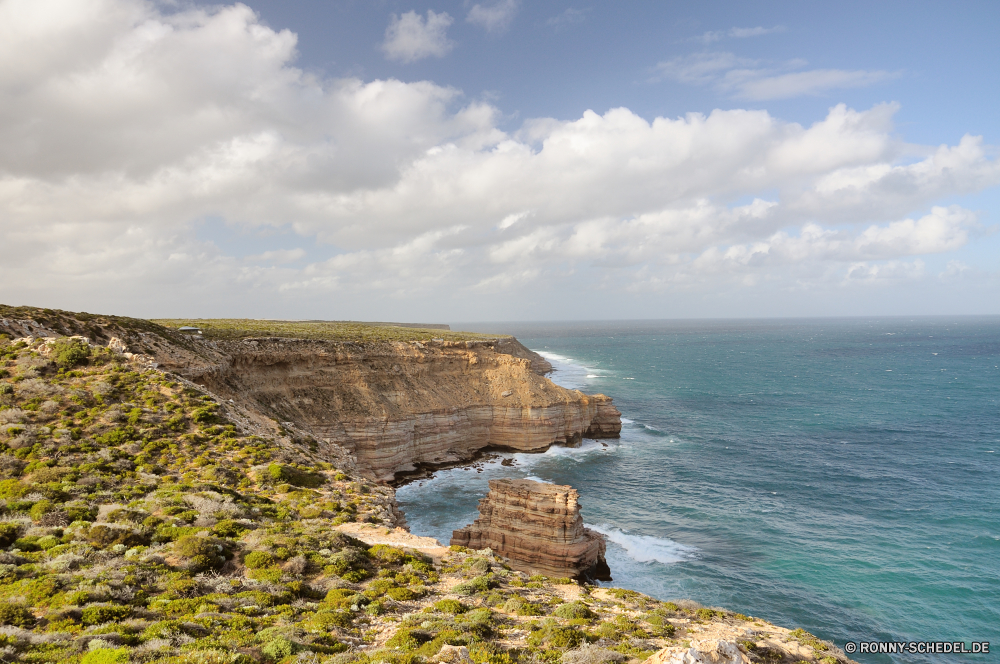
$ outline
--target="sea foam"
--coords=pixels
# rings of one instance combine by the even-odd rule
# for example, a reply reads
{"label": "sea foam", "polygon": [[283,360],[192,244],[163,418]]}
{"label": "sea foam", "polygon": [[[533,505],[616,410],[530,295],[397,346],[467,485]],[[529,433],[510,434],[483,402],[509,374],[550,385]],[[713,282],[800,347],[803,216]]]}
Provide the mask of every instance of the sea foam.
{"label": "sea foam", "polygon": [[696,547],[681,544],[668,539],[650,536],[629,534],[618,528],[607,524],[597,525],[584,524],[589,528],[602,534],[611,542],[622,548],[629,557],[639,562],[648,563],[656,562],[664,564],[672,564],[692,559],[698,550]]}

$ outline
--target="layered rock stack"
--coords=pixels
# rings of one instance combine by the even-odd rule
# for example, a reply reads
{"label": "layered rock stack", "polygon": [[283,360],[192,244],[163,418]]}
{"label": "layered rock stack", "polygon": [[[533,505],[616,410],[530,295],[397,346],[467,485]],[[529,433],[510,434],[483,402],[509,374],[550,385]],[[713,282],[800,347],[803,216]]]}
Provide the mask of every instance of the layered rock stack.
{"label": "layered rock stack", "polygon": [[517,479],[490,480],[490,492],[479,504],[480,517],[472,524],[454,532],[450,544],[475,549],[488,548],[509,559],[514,569],[554,577],[611,580],[610,571],[605,560],[605,541],[602,535],[584,527],[576,490],[571,487]]}

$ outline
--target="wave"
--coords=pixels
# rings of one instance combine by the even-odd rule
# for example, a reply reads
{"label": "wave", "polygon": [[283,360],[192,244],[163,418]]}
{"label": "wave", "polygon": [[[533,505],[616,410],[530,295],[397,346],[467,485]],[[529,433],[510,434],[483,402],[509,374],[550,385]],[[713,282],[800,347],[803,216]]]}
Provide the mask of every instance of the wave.
{"label": "wave", "polygon": [[551,363],[553,367],[553,371],[549,378],[556,384],[568,389],[580,389],[589,384],[592,379],[606,377],[596,374],[596,369],[581,364],[572,358],[548,351],[533,350]]}
{"label": "wave", "polygon": [[637,561],[646,563],[657,562],[664,564],[672,564],[692,559],[698,550],[696,547],[681,544],[668,539],[650,536],[629,534],[616,527],[605,524],[600,526],[585,524],[586,527],[605,535],[608,540],[623,549],[629,557]]}

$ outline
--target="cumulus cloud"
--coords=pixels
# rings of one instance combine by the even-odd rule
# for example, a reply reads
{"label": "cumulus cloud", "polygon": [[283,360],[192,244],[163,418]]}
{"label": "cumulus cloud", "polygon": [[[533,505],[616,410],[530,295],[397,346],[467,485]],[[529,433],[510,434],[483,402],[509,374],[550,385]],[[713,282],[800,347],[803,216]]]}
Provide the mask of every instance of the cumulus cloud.
{"label": "cumulus cloud", "polygon": [[492,33],[502,33],[508,29],[519,8],[519,0],[499,0],[490,5],[474,4],[467,14],[467,22],[477,25]]}
{"label": "cumulus cloud", "polygon": [[453,18],[445,12],[437,13],[428,9],[426,18],[411,10],[401,15],[392,14],[386,31],[382,49],[388,59],[407,63],[430,57],[443,57],[453,48],[454,43],[447,38],[447,30],[453,22]]}
{"label": "cumulus cloud", "polygon": [[[781,120],[766,112],[735,109],[648,120],[623,107],[566,120],[542,117],[505,132],[499,109],[432,82],[319,78],[295,67],[296,35],[264,26],[244,4],[164,14],[141,0],[4,0],[0,13],[0,301],[23,302],[143,313],[316,316],[317,305],[347,317],[424,310],[432,303],[469,313],[471,303],[520,302],[514,294],[530,289],[542,312],[578,297],[583,285],[616,293],[716,289],[722,284],[793,283],[797,288],[929,277],[916,261],[953,252],[984,231],[973,211],[940,201],[1000,184],[1000,166],[980,137],[934,148],[906,145],[894,133],[894,104],[856,111],[839,104],[810,126]],[[210,217],[256,241],[251,251],[200,238],[197,230]],[[284,245],[268,245],[278,230]]]}
{"label": "cumulus cloud", "polygon": [[795,60],[769,67],[762,60],[739,57],[729,52],[702,52],[679,57],[658,63],[655,69],[657,78],[665,78],[688,84],[713,86],[720,92],[741,99],[759,101],[821,95],[835,90],[870,86],[898,77],[898,72],[874,70],[804,69],[805,61]]}

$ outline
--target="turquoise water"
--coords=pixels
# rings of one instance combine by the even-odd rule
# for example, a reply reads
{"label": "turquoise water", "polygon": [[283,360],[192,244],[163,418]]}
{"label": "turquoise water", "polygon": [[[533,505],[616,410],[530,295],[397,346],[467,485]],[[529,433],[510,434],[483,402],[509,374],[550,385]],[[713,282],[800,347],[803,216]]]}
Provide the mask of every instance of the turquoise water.
{"label": "turquoise water", "polygon": [[557,368],[552,380],[567,386],[611,395],[626,421],[620,441],[587,441],[577,449],[554,448],[543,454],[516,454],[513,468],[494,461],[477,468],[440,471],[433,478],[401,487],[397,495],[413,532],[447,541],[452,530],[471,522],[490,478],[513,475],[572,485],[580,491],[585,521],[608,535],[613,585],[636,589],[662,599],[688,598],[808,630],[843,647],[847,641],[992,641],[991,655],[852,655],[862,662],[1000,661],[1000,359],[1000,318],[885,319],[602,323],[462,326],[515,334],[525,345],[548,356]]}

